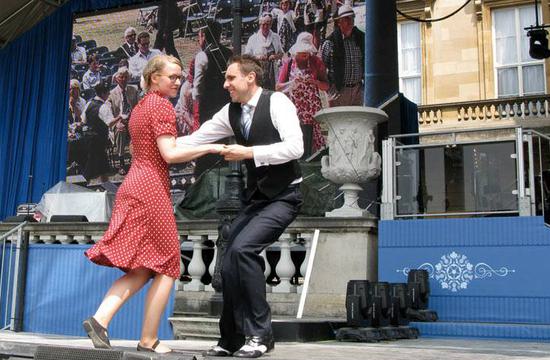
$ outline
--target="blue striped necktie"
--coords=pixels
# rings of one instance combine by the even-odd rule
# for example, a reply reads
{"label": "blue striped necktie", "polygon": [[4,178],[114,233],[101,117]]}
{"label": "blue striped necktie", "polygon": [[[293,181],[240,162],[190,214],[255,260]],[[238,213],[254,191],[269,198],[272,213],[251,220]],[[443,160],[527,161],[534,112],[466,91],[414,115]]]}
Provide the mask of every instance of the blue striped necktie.
{"label": "blue striped necktie", "polygon": [[246,139],[248,139],[249,134],[252,121],[252,114],[253,106],[252,106],[248,104],[244,104],[242,105],[241,126],[241,132],[245,138]]}

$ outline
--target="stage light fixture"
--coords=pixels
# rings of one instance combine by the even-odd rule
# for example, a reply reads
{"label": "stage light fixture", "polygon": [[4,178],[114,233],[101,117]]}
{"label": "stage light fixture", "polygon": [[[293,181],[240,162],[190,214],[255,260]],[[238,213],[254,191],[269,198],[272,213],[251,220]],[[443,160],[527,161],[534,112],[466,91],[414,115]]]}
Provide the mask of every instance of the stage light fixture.
{"label": "stage light fixture", "polygon": [[539,17],[538,8],[539,10],[538,0],[535,0],[535,25],[528,27],[524,28],[524,30],[527,30],[527,35],[529,39],[529,55],[534,59],[544,59],[550,57],[550,51],[548,47],[548,38],[547,40],[548,31],[544,30],[550,25],[539,24]]}
{"label": "stage light fixture", "polygon": [[549,32],[543,28],[538,28],[534,27],[526,33],[529,38],[529,55],[534,59],[544,59],[550,57],[550,51],[548,47],[548,40],[547,36]]}

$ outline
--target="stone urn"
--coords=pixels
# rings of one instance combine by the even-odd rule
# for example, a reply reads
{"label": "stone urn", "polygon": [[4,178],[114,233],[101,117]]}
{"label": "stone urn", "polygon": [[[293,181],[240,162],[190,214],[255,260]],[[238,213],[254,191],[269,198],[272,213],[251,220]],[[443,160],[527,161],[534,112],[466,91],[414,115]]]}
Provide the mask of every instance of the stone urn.
{"label": "stone urn", "polygon": [[375,129],[379,123],[387,121],[388,117],[386,113],[376,108],[357,106],[342,106],[331,108],[323,109],[316,113],[315,117],[316,121],[325,123],[328,133],[328,140],[329,154],[321,159],[322,175],[327,179],[338,184],[343,184],[340,188],[344,195],[344,206],[324,214],[328,217],[369,217],[374,216],[367,210],[361,209],[358,204],[358,194],[362,189],[358,184],[379,176],[381,171],[381,157],[375,150]]}

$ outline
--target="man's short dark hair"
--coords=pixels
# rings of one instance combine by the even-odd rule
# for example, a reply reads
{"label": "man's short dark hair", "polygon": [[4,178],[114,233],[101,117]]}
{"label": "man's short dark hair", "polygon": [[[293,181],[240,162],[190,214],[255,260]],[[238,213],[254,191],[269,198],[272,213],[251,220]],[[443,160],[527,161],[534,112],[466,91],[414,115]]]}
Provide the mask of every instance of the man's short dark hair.
{"label": "man's short dark hair", "polygon": [[109,94],[109,88],[102,82],[99,83],[99,84],[94,87],[95,92],[97,96],[102,97]]}
{"label": "man's short dark hair", "polygon": [[256,85],[262,86],[263,70],[260,62],[254,57],[251,55],[245,54],[243,55],[238,55],[231,57],[228,63],[230,65],[234,63],[239,64],[239,69],[243,75],[247,75],[253,71],[256,75]]}
{"label": "man's short dark hair", "polygon": [[145,38],[149,39],[150,38],[150,34],[146,31],[143,31],[139,33],[137,37],[137,42],[140,43],[140,40]]}

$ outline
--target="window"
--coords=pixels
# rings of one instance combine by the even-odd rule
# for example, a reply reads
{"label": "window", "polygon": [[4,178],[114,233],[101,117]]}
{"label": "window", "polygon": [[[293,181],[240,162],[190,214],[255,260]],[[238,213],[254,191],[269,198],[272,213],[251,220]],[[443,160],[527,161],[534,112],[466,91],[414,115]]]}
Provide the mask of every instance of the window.
{"label": "window", "polygon": [[402,22],[398,24],[398,50],[399,72],[399,83],[400,91],[410,100],[420,105],[422,100],[421,89],[421,63],[422,65],[421,49],[420,24],[416,22]]}
{"label": "window", "polygon": [[525,7],[498,9],[493,11],[493,37],[495,66],[496,90],[498,97],[518,96],[545,93],[545,78],[544,61],[533,59],[529,56],[529,41],[524,28],[535,24],[535,11],[534,6],[523,6]]}

